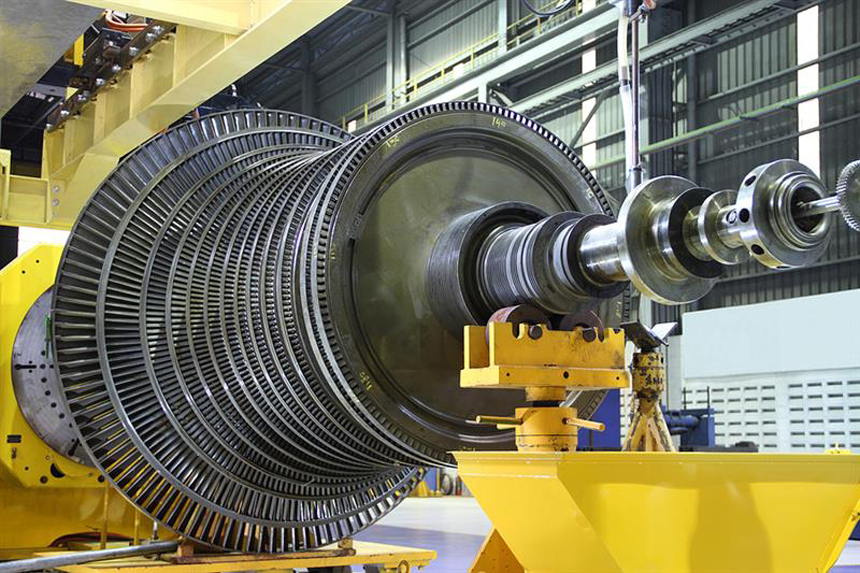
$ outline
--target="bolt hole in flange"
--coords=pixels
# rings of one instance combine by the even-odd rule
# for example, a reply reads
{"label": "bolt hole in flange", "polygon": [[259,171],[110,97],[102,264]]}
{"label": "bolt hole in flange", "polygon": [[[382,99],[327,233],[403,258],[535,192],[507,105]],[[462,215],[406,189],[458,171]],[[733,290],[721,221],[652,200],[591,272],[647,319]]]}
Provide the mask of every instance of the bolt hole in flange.
{"label": "bolt hole in flange", "polygon": [[818,260],[826,248],[830,238],[832,228],[831,217],[801,216],[806,210],[800,206],[826,197],[827,191],[821,179],[807,167],[795,160],[783,159],[761,166],[745,180],[745,185],[739,190],[736,204],[739,211],[739,218],[743,221],[740,236],[752,255],[762,264],[773,269],[784,267],[798,268]]}
{"label": "bolt hole in flange", "polygon": [[739,213],[738,215],[741,222],[745,223],[749,221],[750,215],[749,210],[747,209],[742,209]]}
{"label": "bolt hole in flange", "polygon": [[58,479],[61,478],[65,477],[66,474],[54,463],[52,463],[50,467],[50,472],[52,476]]}
{"label": "bolt hole in flange", "polygon": [[[59,378],[49,362],[53,357],[48,358],[45,345],[46,333],[46,317],[50,312],[52,289],[48,289],[32,304],[17,330],[12,347],[12,384],[18,406],[28,425],[48,447],[76,462],[90,464],[88,456],[81,447],[72,455],[66,454],[76,439],[74,427],[69,425],[70,411],[58,398],[61,394]],[[46,473],[48,479],[56,472]]]}

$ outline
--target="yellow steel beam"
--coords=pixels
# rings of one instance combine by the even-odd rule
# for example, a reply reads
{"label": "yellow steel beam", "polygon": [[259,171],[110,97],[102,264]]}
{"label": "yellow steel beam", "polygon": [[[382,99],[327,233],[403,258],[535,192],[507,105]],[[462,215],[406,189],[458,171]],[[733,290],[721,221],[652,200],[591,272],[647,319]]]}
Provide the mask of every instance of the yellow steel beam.
{"label": "yellow steel beam", "polygon": [[69,0],[75,3],[99,7],[108,10],[120,11],[198,28],[229,34],[240,34],[250,28],[253,19],[260,16],[260,9],[271,9],[280,2],[270,0],[261,2],[255,2],[251,0],[219,0],[215,2],[208,0]]}
{"label": "yellow steel beam", "polygon": [[[4,175],[0,167],[0,224],[67,229],[71,227],[84,203],[98,185],[116,165],[120,158],[236,80],[346,4],[350,0],[227,0],[216,2],[200,0],[74,0],[82,3],[180,22],[175,32],[153,46],[151,52],[119,75],[115,83],[100,90],[94,100],[84,106],[79,116],[67,120],[57,129],[45,133],[42,178],[28,178]],[[0,155],[0,166],[5,157],[8,175],[8,156]],[[224,14],[235,10],[232,20]],[[224,31],[225,26],[237,33]]]}

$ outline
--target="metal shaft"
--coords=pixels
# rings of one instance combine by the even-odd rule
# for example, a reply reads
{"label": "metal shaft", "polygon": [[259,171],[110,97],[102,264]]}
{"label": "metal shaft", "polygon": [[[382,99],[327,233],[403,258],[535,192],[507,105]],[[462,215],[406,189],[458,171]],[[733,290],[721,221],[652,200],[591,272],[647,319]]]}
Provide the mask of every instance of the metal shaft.
{"label": "metal shaft", "polygon": [[170,552],[177,548],[180,543],[179,539],[172,541],[165,541],[143,545],[100,550],[84,551],[51,556],[11,561],[0,564],[0,573],[20,573],[24,572],[56,569],[60,567],[92,562],[136,556]]}
{"label": "metal shaft", "polygon": [[840,210],[839,196],[835,195],[813,201],[800,204],[794,208],[793,213],[795,217],[800,218],[824,214]]}

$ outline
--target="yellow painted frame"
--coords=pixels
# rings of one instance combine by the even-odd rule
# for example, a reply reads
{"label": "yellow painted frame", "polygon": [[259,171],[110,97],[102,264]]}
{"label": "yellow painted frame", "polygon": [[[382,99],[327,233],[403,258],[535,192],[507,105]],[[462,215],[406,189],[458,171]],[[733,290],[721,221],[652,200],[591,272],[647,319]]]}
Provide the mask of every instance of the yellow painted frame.
{"label": "yellow painted frame", "polygon": [[526,572],[543,573],[562,571],[593,571],[622,573],[632,571],[670,571],[674,573],[826,571],[833,565],[860,516],[860,455],[681,452],[580,452],[572,453],[454,452],[460,475]]}
{"label": "yellow painted frame", "polygon": [[224,0],[217,2],[199,0],[72,0],[78,3],[131,13],[177,23],[176,30],[154,46],[128,70],[122,71],[114,83],[99,90],[93,99],[84,105],[79,116],[69,118],[59,128],[44,134],[42,177],[11,176],[9,172],[9,152],[0,153],[0,224],[65,229],[70,229],[85,202],[122,157],[235,81],[345,5],[350,0]]}
{"label": "yellow painted frame", "polygon": [[[97,532],[104,528],[106,515],[107,532],[134,537],[136,509],[123,498],[110,490],[105,494],[106,487],[97,470],[75,462],[53,451],[30,427],[17,405],[11,378],[12,347],[19,327],[29,309],[39,296],[53,285],[63,246],[37,245],[0,270],[0,397],[0,559],[29,557],[35,548],[43,548],[64,535]],[[153,523],[139,514],[139,529],[147,536]],[[63,473],[63,477],[55,477],[51,471],[52,463]],[[104,512],[105,498],[108,503],[108,512]]]}
{"label": "yellow painted frame", "polygon": [[534,340],[528,336],[528,325],[521,324],[519,335],[515,337],[510,323],[490,323],[487,327],[475,326],[464,326],[464,366],[460,374],[460,386],[466,388],[491,388],[516,389],[543,387],[597,389],[625,388],[629,386],[629,374],[625,367],[625,336],[620,330],[606,329],[603,340],[586,341],[580,328],[570,332],[543,329],[541,338]]}
{"label": "yellow painted frame", "polygon": [[381,573],[401,573],[415,571],[426,566],[437,556],[436,551],[416,548],[395,546],[363,541],[351,541],[355,555],[325,555],[328,549],[337,549],[337,545],[323,547],[318,550],[291,554],[261,555],[242,554],[202,555],[187,563],[175,563],[164,560],[139,557],[62,567],[58,569],[72,573],[152,573],[156,572],[183,573],[209,573],[257,571],[279,571],[287,573],[301,569],[368,565],[377,566]]}

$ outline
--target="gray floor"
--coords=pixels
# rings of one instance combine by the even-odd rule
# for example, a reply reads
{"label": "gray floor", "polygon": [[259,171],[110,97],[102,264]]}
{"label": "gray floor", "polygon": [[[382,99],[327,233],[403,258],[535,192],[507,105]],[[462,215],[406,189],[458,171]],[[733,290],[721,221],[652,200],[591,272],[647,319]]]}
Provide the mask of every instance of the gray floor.
{"label": "gray floor", "polygon": [[[473,498],[446,497],[442,498],[410,498],[378,523],[356,537],[361,540],[432,549],[438,552],[438,559],[423,571],[430,573],[466,573],[480,547],[484,537],[490,530],[491,524]],[[836,565],[829,573],[860,573],[860,542],[850,540]]]}

